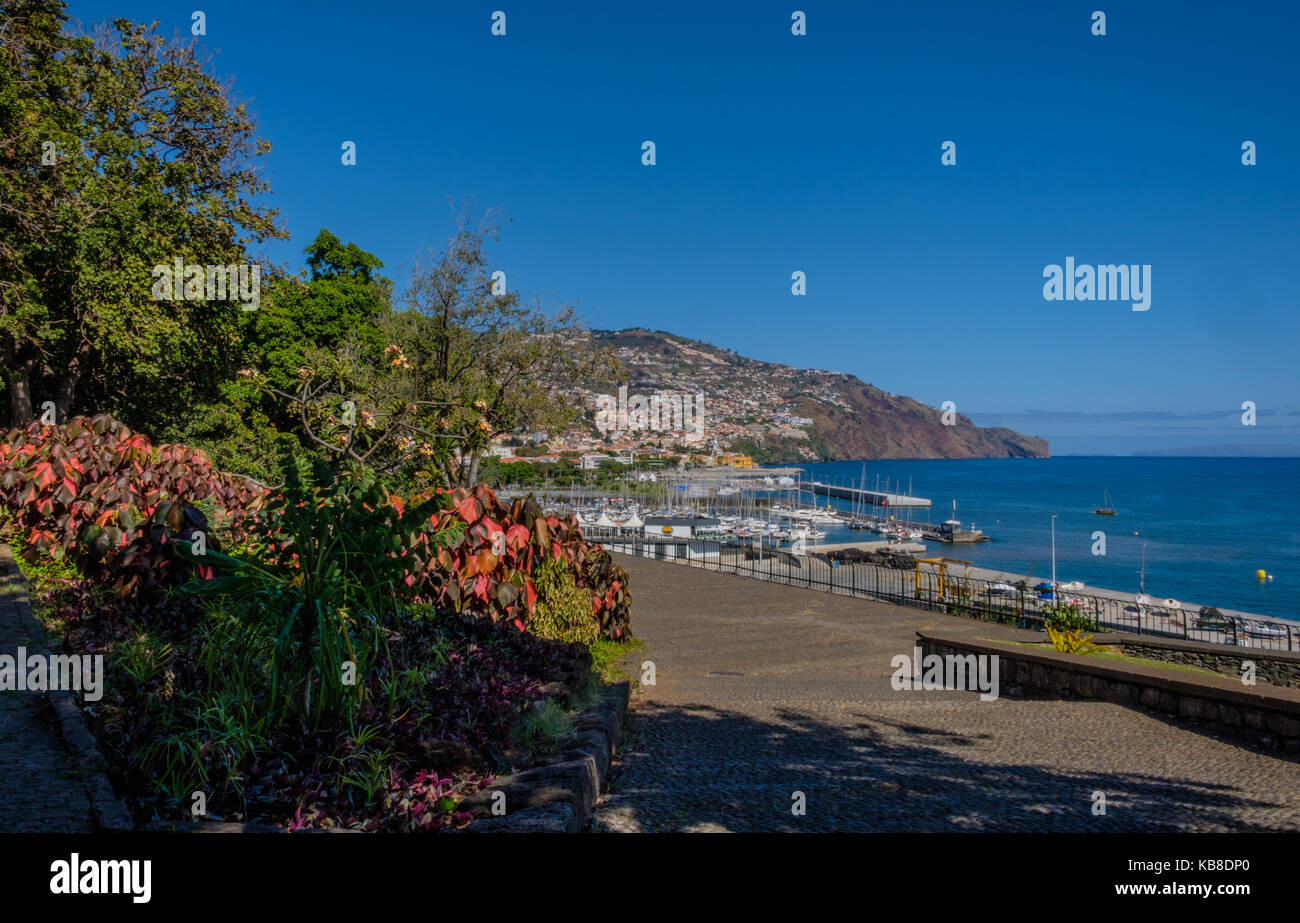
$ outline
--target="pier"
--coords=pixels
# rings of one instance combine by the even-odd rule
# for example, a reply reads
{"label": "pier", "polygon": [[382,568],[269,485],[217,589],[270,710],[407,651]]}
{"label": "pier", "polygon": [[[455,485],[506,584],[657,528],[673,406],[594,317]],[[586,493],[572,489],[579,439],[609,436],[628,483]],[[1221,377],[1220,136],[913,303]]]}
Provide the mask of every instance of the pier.
{"label": "pier", "polygon": [[898,507],[927,508],[932,505],[929,499],[900,494],[831,485],[815,481],[803,483],[804,488],[811,490],[814,494],[883,507]]}
{"label": "pier", "polygon": [[805,553],[821,555],[847,551],[882,552],[904,554],[919,554],[927,551],[926,545],[916,542],[902,542],[895,540],[872,541],[837,543],[810,545],[805,548]]}

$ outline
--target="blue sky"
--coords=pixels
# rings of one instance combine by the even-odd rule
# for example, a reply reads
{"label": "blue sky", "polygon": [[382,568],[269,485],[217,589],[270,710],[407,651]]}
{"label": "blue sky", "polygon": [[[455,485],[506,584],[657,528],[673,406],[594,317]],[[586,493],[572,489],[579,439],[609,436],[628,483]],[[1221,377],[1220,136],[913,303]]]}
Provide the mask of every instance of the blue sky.
{"label": "blue sky", "polygon": [[[85,23],[121,16],[190,32],[190,9],[203,9],[217,72],[231,76],[273,145],[265,169],[292,241],[268,248],[271,260],[300,266],[302,249],[322,226],[380,256],[391,279],[403,284],[414,255],[443,241],[453,225],[448,198],[491,210],[504,226],[494,257],[514,290],[576,305],[590,326],[659,328],[794,366],[837,369],[936,406],[949,399],[981,425],[1004,424],[1051,439],[1054,453],[1117,454],[1141,449],[1230,445],[1300,447],[1296,270],[1300,248],[1296,41],[1300,10],[1294,3],[869,3],[410,3],[165,3],[72,1],[68,12]],[[1151,310],[1134,313],[1126,302],[1044,301],[1043,268],[1072,256],[1079,264],[1151,264]],[[808,35],[791,36],[791,10],[807,11]],[[940,166],[940,144],[957,143],[957,166]],[[342,141],[357,142],[357,166],[340,164]],[[1091,11],[1107,12],[1106,36],[1091,35]],[[1256,141],[1258,165],[1242,166],[1241,143]],[[507,35],[491,36],[491,13],[506,12]],[[807,273],[807,295],[791,295],[792,271]],[[641,165],[642,141],[656,142],[657,165]],[[1240,405],[1255,402],[1258,425],[1242,426]]]}

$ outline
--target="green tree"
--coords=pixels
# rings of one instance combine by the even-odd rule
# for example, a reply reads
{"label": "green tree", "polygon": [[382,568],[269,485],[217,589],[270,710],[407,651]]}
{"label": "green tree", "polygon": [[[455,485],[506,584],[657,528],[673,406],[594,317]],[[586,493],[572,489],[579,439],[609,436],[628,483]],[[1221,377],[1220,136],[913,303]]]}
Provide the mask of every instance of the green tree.
{"label": "green tree", "polygon": [[80,409],[108,409],[132,425],[155,432],[212,394],[237,359],[242,311],[238,300],[153,300],[154,266],[243,264],[248,243],[286,235],[275,225],[275,212],[253,203],[267,188],[254,165],[269,149],[247,111],[212,74],[194,42],[168,42],[155,29],[119,19],[87,36],[69,34],[64,3],[53,0],[14,0],[0,12],[0,220],[0,349],[11,424],[26,422],[45,399],[55,402],[60,418]]}
{"label": "green tree", "polygon": [[[268,285],[260,309],[243,317],[240,371],[221,384],[218,398],[196,409],[192,419],[180,420],[171,438],[195,442],[206,447],[220,468],[267,480],[278,477],[273,461],[280,441],[290,438],[306,450],[314,447],[292,405],[268,390],[295,391],[300,383],[299,369],[314,363],[320,354],[351,348],[369,368],[382,361],[383,343],[378,325],[391,309],[391,282],[376,273],[384,264],[354,243],[343,244],[331,231],[322,229],[304,251],[310,275],[281,276]],[[343,414],[341,399],[334,416]]]}
{"label": "green tree", "polygon": [[334,350],[349,342],[355,344],[374,363],[381,361],[384,344],[379,325],[391,309],[391,282],[374,273],[384,264],[352,242],[344,247],[336,236],[324,228],[305,250],[311,275],[310,282],[295,278],[278,278],[268,294],[266,306],[252,317],[248,334],[251,366],[261,371],[274,386],[289,389],[297,381],[297,370],[305,365],[312,349]]}
{"label": "green tree", "polygon": [[[496,238],[496,227],[486,224],[473,228],[464,214],[446,247],[414,268],[410,284],[397,307],[378,323],[385,345],[377,363],[371,345],[356,336],[333,350],[322,345],[309,350],[292,386],[265,379],[265,390],[291,405],[307,440],[340,464],[349,461],[401,473],[419,483],[477,484],[479,459],[493,436],[525,429],[562,429],[575,412],[563,394],[577,383],[596,376],[608,381],[618,368],[610,350],[593,349],[573,310],[566,307],[552,312],[494,285],[484,241]],[[350,402],[357,414],[353,425],[342,421],[339,410]]]}
{"label": "green tree", "polygon": [[620,371],[612,350],[592,345],[574,310],[567,306],[548,312],[539,300],[524,301],[516,291],[501,288],[493,277],[485,244],[498,239],[499,227],[463,212],[447,245],[430,260],[416,263],[401,311],[393,315],[392,340],[403,344],[415,364],[419,391],[417,406],[477,406],[481,415],[459,434],[463,440],[458,464],[449,459],[446,476],[449,483],[475,484],[480,455],[491,437],[524,429],[562,431],[577,415],[565,392],[582,382],[612,380]]}
{"label": "green tree", "polygon": [[501,463],[497,466],[502,483],[530,486],[542,483],[536,465],[526,462],[512,462],[510,463]]}

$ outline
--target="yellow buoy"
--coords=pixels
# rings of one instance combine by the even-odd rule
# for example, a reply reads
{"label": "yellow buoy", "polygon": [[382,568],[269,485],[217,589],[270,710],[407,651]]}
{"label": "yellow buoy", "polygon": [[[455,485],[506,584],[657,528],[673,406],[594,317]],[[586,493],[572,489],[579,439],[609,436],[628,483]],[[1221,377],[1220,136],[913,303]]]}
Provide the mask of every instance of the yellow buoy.
{"label": "yellow buoy", "polygon": [[1266,580],[1267,576],[1265,569],[1258,569],[1256,572],[1257,579],[1262,582]]}

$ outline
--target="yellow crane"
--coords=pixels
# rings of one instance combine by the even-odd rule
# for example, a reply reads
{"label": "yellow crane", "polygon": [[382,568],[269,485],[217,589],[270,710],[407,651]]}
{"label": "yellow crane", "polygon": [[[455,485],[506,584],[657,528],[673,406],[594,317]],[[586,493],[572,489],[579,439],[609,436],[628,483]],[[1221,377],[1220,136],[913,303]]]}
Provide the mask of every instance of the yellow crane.
{"label": "yellow crane", "polygon": [[972,562],[944,557],[929,558],[917,559],[915,567],[915,598],[920,599],[920,567],[921,563],[937,565],[938,573],[938,597],[943,600],[945,593],[945,581],[947,577],[946,570],[948,565],[963,565],[967,571],[962,575],[961,579],[963,586],[968,578],[969,567],[974,566]]}

